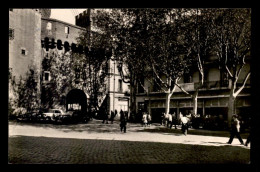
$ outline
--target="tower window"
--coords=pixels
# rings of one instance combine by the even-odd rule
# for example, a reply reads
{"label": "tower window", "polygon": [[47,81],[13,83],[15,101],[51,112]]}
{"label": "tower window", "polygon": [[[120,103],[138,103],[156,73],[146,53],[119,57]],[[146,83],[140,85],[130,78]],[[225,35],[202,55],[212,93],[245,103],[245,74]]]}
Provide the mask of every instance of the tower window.
{"label": "tower window", "polygon": [[27,52],[25,48],[21,48],[21,54],[23,55],[27,55]]}
{"label": "tower window", "polygon": [[47,81],[45,82],[50,81],[50,72],[48,71],[44,71],[43,80],[43,81]]}
{"label": "tower window", "polygon": [[65,33],[68,34],[69,34],[69,27],[66,26],[65,29]]}
{"label": "tower window", "polygon": [[52,23],[48,22],[47,25],[46,29],[48,30],[52,30]]}

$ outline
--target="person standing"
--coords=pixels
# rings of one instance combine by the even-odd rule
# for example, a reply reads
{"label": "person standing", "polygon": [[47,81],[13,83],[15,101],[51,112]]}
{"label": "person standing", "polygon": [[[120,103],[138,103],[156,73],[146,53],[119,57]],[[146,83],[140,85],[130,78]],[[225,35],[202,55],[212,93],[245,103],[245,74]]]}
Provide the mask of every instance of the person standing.
{"label": "person standing", "polygon": [[167,128],[170,128],[171,130],[172,126],[172,114],[168,114],[168,119]]}
{"label": "person standing", "polygon": [[124,129],[124,133],[126,133],[127,118],[127,114],[126,116],[125,114],[122,110],[121,108],[120,115],[120,127],[121,133]]}
{"label": "person standing", "polygon": [[152,117],[151,116],[148,112],[147,115],[147,121],[149,128],[151,125]]}
{"label": "person standing", "polygon": [[111,119],[111,123],[112,125],[114,120],[115,114],[111,109],[111,114],[110,121]]}
{"label": "person standing", "polygon": [[143,112],[142,120],[142,124],[144,125],[141,125],[146,127],[147,125],[148,120],[147,122],[147,116],[146,112]]}
{"label": "person standing", "polygon": [[117,111],[115,108],[115,112],[114,116],[117,117],[118,112]]}
{"label": "person standing", "polygon": [[172,122],[175,126],[175,129],[177,129],[177,124],[178,122],[176,113],[174,112],[172,115]]}
{"label": "person standing", "polygon": [[229,142],[228,140],[227,144],[231,144],[233,140],[234,136],[238,136],[237,137],[239,140],[242,146],[243,144],[244,146],[244,143],[239,133],[240,131],[240,121],[238,119],[238,115],[234,114],[232,117],[231,126],[231,132]]}
{"label": "person standing", "polygon": [[181,123],[181,127],[182,125],[181,129],[184,135],[186,136],[187,135],[188,127],[188,117],[187,119],[186,115],[182,115],[181,119],[180,117]]}

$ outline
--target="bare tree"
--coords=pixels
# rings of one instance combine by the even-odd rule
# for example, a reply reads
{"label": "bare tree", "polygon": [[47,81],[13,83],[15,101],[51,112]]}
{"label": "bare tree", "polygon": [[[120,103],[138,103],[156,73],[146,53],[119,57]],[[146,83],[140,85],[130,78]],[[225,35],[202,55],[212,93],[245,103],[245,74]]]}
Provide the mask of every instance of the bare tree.
{"label": "bare tree", "polygon": [[[229,98],[228,105],[228,120],[230,126],[231,117],[234,112],[235,114],[235,101],[237,96],[241,93],[250,77],[250,69],[243,79],[241,74],[244,69],[246,65],[250,61],[251,41],[250,39],[251,35],[251,9],[216,9],[215,14],[213,21],[214,27],[214,35],[216,43],[214,49],[219,59],[220,67],[226,71],[228,75],[230,84],[231,85]],[[240,86],[238,84],[239,79],[243,80]]]}

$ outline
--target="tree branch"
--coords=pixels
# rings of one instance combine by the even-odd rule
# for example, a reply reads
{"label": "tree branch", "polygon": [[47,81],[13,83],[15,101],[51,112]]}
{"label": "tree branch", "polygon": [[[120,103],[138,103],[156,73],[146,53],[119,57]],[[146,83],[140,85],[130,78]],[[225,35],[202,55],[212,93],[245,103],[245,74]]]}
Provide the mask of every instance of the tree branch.
{"label": "tree branch", "polygon": [[173,84],[175,84],[178,88],[179,87],[181,91],[182,91],[188,95],[190,95],[192,97],[194,96],[192,95],[181,87],[177,82]]}
{"label": "tree branch", "polygon": [[154,64],[152,64],[153,71],[156,76],[156,77],[161,83],[161,84],[167,88],[169,88],[169,85],[164,82],[159,76],[154,66]]}
{"label": "tree branch", "polygon": [[234,93],[234,97],[235,97],[244,89],[245,85],[251,74],[251,72],[248,72],[248,73],[243,82],[243,85]]}
{"label": "tree branch", "polygon": [[138,79],[139,84],[141,85],[144,90],[148,93],[148,92],[149,91],[147,87],[146,89],[143,83],[142,85],[142,82]]}

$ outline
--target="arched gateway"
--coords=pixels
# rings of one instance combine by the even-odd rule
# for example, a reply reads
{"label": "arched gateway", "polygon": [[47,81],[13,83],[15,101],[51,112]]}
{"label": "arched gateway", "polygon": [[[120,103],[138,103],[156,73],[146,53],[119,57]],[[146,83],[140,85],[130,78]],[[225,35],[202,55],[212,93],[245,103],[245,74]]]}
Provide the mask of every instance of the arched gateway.
{"label": "arched gateway", "polygon": [[79,110],[83,112],[87,112],[87,99],[86,95],[83,90],[77,89],[71,89],[73,90],[69,91],[66,97],[66,111],[70,111],[71,110],[76,111],[74,110]]}

